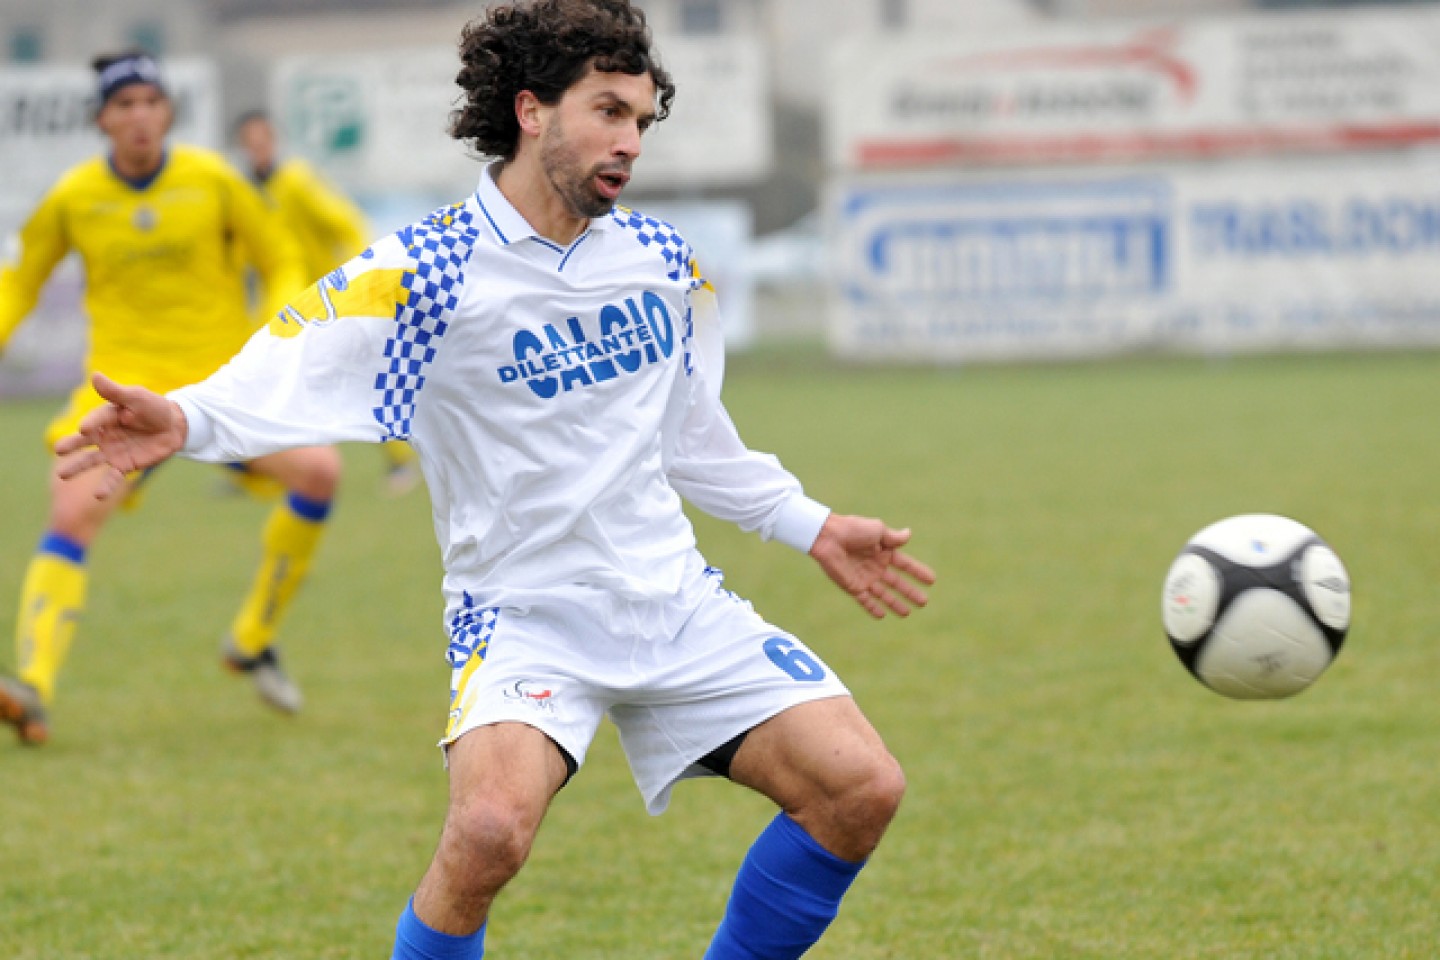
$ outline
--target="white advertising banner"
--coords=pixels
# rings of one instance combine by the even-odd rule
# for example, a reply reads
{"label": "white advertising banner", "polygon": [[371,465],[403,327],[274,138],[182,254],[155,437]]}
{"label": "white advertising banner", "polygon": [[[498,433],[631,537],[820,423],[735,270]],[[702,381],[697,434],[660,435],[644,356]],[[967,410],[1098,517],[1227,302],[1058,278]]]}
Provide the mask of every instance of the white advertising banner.
{"label": "white advertising banner", "polygon": [[1224,352],[1440,345],[1440,158],[1418,150],[1295,165],[1276,160],[1143,171],[1098,170],[1000,178],[859,178],[834,185],[828,203],[836,283],[830,337],[837,352],[853,358],[953,362],[1095,356],[1141,351]]}
{"label": "white advertising banner", "polygon": [[[446,130],[461,93],[454,81],[459,65],[452,47],[439,47],[328,57],[295,57],[279,60],[272,75],[272,103],[284,126],[289,148],[309,158],[348,189],[361,194],[421,190],[462,195],[474,187],[479,168],[465,145],[451,139]],[[679,89],[671,117],[646,135],[639,174],[645,187],[699,186],[751,180],[767,173],[771,163],[770,115],[762,52],[757,41],[735,37],[675,38],[657,43]]]}
{"label": "white advertising banner", "polygon": [[935,37],[873,36],[848,40],[832,57],[827,116],[827,159],[834,170],[876,170],[958,164],[1068,163],[1227,156],[1285,151],[1367,150],[1440,141],[1440,10],[1412,8],[1319,15],[1274,14],[1151,25],[1096,23],[1028,29],[1022,34],[958,33]]}
{"label": "white advertising banner", "polygon": [[478,168],[463,146],[445,133],[459,91],[453,82],[458,66],[453,48],[437,47],[342,56],[307,56],[278,60],[272,73],[272,103],[285,135],[287,149],[306,157],[349,190],[362,194],[421,189],[453,194],[456,200],[474,187]]}

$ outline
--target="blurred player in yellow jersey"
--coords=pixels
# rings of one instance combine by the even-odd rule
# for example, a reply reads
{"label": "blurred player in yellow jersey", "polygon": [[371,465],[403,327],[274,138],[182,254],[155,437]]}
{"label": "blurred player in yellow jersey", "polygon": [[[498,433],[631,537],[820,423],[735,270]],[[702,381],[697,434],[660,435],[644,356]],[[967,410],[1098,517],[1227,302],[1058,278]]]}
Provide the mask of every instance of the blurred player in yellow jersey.
{"label": "blurred player in yellow jersey", "polygon": [[[320,278],[363,251],[372,239],[362,210],[332,186],[309,164],[298,158],[280,158],[276,131],[266,112],[257,110],[244,113],[235,124],[235,139],[244,154],[251,179],[272,202],[295,241],[300,245],[309,278]],[[417,486],[420,476],[416,455],[406,442],[395,439],[378,446],[386,461],[386,492],[398,496]],[[261,319],[267,323],[274,312],[267,312]]]}
{"label": "blurred player in yellow jersey", "polygon": [[[234,247],[238,244],[261,274],[275,310],[310,281],[294,243],[262,196],[216,153],[165,142],[174,111],[157,63],[142,52],[96,58],[99,87],[98,125],[109,141],[109,151],[65,172],[21,228],[17,253],[0,266],[0,347],[32,309],[50,272],[73,250],[83,263],[90,339],[86,378],[45,434],[48,444],[73,431],[83,415],[104,403],[89,385],[89,371],[97,370],[167,391],[205,378],[238,351],[254,328]],[[87,551],[111,514],[113,501],[94,498],[96,471],[77,482],[51,482],[49,523],[25,576],[18,610],[16,678],[0,677],[0,718],[14,726],[25,744],[44,743],[57,677],[85,604]],[[332,447],[310,447],[261,456],[245,468],[279,482],[288,493],[266,522],[260,571],[224,641],[224,663],[250,677],[265,702],[287,713],[300,709],[300,691],[281,669],[274,641],[276,627],[311,562],[340,477],[340,458]]]}

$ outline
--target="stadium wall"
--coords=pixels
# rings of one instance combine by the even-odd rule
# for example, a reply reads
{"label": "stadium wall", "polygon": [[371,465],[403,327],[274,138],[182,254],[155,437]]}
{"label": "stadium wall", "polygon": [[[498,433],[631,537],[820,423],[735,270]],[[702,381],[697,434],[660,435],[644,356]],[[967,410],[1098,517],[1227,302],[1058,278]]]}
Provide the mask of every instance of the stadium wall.
{"label": "stadium wall", "polygon": [[834,350],[848,358],[952,362],[1097,356],[1140,351],[1212,352],[1440,345],[1440,32],[1440,15],[1412,9],[1348,14],[1248,16],[1182,23],[1114,23],[1051,27],[1006,37],[902,38],[841,46],[834,58],[827,130],[827,230],[833,271],[828,330]]}

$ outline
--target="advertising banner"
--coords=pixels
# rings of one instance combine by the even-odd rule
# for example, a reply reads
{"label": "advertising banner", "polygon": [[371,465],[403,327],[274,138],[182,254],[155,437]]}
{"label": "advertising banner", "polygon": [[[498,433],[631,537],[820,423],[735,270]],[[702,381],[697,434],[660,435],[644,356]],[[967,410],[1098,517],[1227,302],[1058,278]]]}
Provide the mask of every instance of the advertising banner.
{"label": "advertising banner", "polygon": [[[289,149],[306,156],[352,192],[373,194],[397,191],[429,191],[460,196],[472,189],[480,170],[465,145],[450,138],[446,130],[461,93],[454,81],[458,66],[453,48],[440,47],[328,57],[296,57],[280,59],[273,74],[272,101],[284,126]],[[646,188],[700,186],[747,181],[765,175],[771,164],[770,114],[761,47],[751,38],[722,36],[702,39],[673,38],[658,43],[679,90],[671,117],[646,134],[639,174]]]}
{"label": "advertising banner", "polygon": [[774,161],[769,81],[763,48],[758,38],[730,35],[697,37],[672,37],[656,40],[662,61],[676,84],[677,92],[670,117],[647,132],[637,176],[644,187],[681,188],[745,184],[767,177]]}
{"label": "advertising banner", "polygon": [[1274,14],[1149,25],[1098,22],[1029,29],[1020,34],[958,33],[942,36],[868,36],[843,43],[832,58],[827,109],[827,158],[833,170],[856,171],[955,165],[1049,164],[1236,156],[1281,152],[1332,152],[1414,145],[1440,140],[1440,10],[1411,8],[1321,15]]}
{"label": "advertising banner", "polygon": [[305,56],[280,59],[272,72],[272,107],[282,127],[287,150],[309,159],[348,190],[356,193],[422,190],[453,193],[457,199],[474,186],[476,168],[462,145],[447,136],[448,117],[459,92],[454,83],[456,68],[454,51],[448,48],[427,48],[341,56]]}
{"label": "advertising banner", "polygon": [[830,336],[837,353],[856,358],[952,362],[1094,356],[1143,351],[1225,352],[1440,345],[1440,161],[1433,152],[1411,151],[1306,163],[1197,164],[1145,171],[1106,169],[998,177],[854,178],[834,184],[828,202],[835,289]]}

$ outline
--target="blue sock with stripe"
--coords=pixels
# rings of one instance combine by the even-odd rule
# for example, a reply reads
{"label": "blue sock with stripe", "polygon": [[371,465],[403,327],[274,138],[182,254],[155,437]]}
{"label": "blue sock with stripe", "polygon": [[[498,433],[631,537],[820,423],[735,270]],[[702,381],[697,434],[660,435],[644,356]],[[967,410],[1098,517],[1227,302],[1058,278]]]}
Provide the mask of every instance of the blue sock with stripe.
{"label": "blue sock with stripe", "polygon": [[705,956],[705,960],[792,960],[800,956],[818,940],[838,912],[840,901],[865,863],[841,860],[820,846],[800,825],[782,811],[755,841],[741,866],[724,917]]}
{"label": "blue sock with stripe", "polygon": [[52,531],[47,531],[38,544],[37,553],[53,555],[77,565],[84,564],[86,555],[86,547],[74,540],[62,534]]}
{"label": "blue sock with stripe", "polygon": [[480,960],[483,956],[486,925],[482,925],[475,933],[467,936],[450,935],[435,930],[424,923],[414,912],[412,898],[401,915],[397,924],[395,945],[391,960]]}

